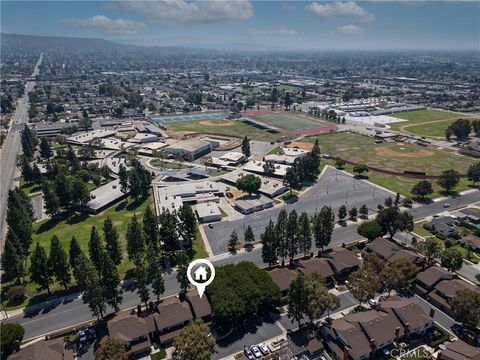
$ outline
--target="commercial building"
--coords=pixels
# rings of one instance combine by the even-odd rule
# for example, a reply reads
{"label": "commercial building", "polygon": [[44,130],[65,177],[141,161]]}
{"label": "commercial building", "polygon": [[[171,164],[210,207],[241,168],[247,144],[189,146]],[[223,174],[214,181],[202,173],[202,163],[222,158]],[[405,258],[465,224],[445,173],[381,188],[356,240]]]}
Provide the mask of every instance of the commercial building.
{"label": "commercial building", "polygon": [[260,194],[255,194],[257,195],[244,196],[237,200],[236,200],[234,205],[235,209],[244,214],[249,214],[263,210],[272,207],[274,204],[274,200]]}
{"label": "commercial building", "polygon": [[192,161],[198,158],[211,152],[212,146],[210,142],[202,140],[196,139],[190,139],[186,140],[181,140],[165,148],[165,151],[168,153],[181,156],[186,159]]}
{"label": "commercial building", "polygon": [[[260,175],[256,175],[261,179],[261,186],[258,193],[260,193],[273,198],[278,196],[282,194],[288,190],[288,187],[284,186],[282,181],[276,179],[270,178],[265,177]],[[249,174],[248,172],[241,170],[237,170],[225,174],[221,176],[221,180],[228,184],[235,186],[237,180],[244,176]]]}
{"label": "commercial building", "polygon": [[235,166],[241,163],[246,160],[246,158],[244,154],[240,152],[229,152],[219,157],[219,159],[223,161],[229,166]]}
{"label": "commercial building", "polygon": [[68,143],[81,145],[90,143],[91,142],[97,139],[100,139],[109,137],[115,135],[116,132],[114,131],[109,130],[105,129],[97,129],[99,130],[95,130],[87,132],[80,133],[74,136],[68,137],[67,139]]}
{"label": "commercial building", "polygon": [[208,202],[206,203],[201,203],[196,205],[195,207],[196,211],[199,221],[203,223],[216,221],[220,221],[222,217],[221,212],[218,206],[215,202]]}
{"label": "commercial building", "polygon": [[118,179],[110,182],[90,192],[91,200],[87,204],[86,211],[93,214],[97,214],[111,206],[119,202],[124,199],[128,195],[121,191],[120,180]]}
{"label": "commercial building", "polygon": [[[265,162],[263,161],[251,160],[244,166],[244,170],[258,174],[264,174],[265,172],[263,165],[264,166]],[[288,168],[290,168],[290,166],[282,164],[275,164],[274,168],[274,172],[273,176],[283,178],[286,173]]]}

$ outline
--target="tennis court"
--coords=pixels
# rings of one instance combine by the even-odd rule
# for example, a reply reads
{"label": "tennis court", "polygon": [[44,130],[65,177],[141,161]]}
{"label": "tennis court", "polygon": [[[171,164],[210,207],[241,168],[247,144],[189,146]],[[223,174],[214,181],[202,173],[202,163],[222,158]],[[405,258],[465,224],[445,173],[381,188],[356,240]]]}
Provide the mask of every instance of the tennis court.
{"label": "tennis court", "polygon": [[223,113],[207,113],[203,114],[196,114],[184,115],[162,116],[155,116],[151,118],[156,122],[167,123],[179,122],[190,121],[197,121],[215,119],[223,119],[227,117],[227,114]]}

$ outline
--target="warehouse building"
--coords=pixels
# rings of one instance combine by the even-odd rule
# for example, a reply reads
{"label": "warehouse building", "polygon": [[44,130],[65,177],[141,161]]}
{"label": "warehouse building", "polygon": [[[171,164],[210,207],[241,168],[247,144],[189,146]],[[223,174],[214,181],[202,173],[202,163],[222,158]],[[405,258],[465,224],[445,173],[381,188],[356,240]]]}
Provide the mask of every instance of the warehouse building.
{"label": "warehouse building", "polygon": [[198,158],[211,152],[212,146],[210,142],[202,140],[196,139],[190,139],[186,140],[181,140],[165,148],[165,151],[168,153],[181,156],[186,159],[192,161]]}
{"label": "warehouse building", "polygon": [[91,200],[87,204],[86,212],[93,214],[97,214],[105,210],[115,204],[123,200],[127,195],[121,191],[120,181],[117,179],[106,184],[90,192]]}

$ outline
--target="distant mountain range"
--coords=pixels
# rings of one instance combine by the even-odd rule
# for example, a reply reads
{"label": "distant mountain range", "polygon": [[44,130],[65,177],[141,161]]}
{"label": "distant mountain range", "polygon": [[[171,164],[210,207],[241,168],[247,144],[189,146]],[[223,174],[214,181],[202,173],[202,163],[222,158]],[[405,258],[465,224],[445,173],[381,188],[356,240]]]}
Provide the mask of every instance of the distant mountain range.
{"label": "distant mountain range", "polygon": [[58,37],[48,36],[38,36],[1,33],[0,35],[1,51],[37,51],[56,50],[79,51],[117,50],[134,47],[131,45],[121,44],[106,40],[97,38]]}

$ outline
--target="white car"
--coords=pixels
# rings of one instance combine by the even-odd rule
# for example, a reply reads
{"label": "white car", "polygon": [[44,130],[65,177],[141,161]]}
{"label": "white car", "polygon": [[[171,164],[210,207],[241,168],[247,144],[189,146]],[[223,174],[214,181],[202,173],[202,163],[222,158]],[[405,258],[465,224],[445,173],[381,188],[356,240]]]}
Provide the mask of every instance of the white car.
{"label": "white car", "polygon": [[444,205],[443,203],[443,208],[449,208],[450,206],[450,204],[446,203]]}
{"label": "white car", "polygon": [[263,355],[267,355],[269,353],[269,349],[268,348],[264,343],[260,343],[258,346],[258,347],[262,353]]}
{"label": "white car", "polygon": [[254,345],[250,347],[251,352],[254,354],[255,358],[259,358],[262,357],[262,354],[259,349],[258,346]]}
{"label": "white car", "polygon": [[255,358],[255,357],[250,349],[251,348],[245,347],[244,350],[244,354],[247,358],[249,360],[254,360]]}
{"label": "white car", "polygon": [[369,301],[368,299],[368,304],[373,307],[374,306],[378,305],[378,300],[374,299],[370,299]]}

